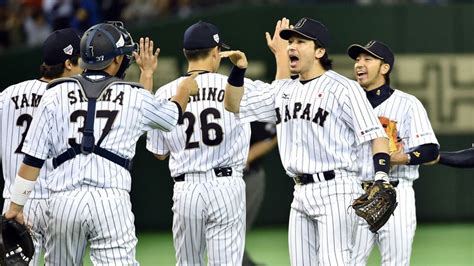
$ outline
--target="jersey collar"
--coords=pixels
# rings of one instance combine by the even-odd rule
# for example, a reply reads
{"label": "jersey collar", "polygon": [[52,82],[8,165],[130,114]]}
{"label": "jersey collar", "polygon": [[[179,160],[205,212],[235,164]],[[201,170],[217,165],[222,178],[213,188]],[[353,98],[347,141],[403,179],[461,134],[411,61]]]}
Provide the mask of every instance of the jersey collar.
{"label": "jersey collar", "polygon": [[385,84],[380,87],[376,89],[370,91],[366,91],[366,94],[369,101],[373,108],[374,108],[381,104],[382,103],[392,95],[394,91],[389,85]]}

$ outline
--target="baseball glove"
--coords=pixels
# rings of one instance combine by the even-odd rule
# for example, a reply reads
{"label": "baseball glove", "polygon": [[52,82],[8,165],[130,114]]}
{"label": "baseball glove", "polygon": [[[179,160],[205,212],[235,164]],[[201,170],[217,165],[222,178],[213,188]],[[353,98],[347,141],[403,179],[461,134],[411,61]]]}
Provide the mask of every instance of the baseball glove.
{"label": "baseball glove", "polygon": [[0,265],[5,266],[19,266],[28,265],[32,258],[34,253],[34,246],[32,237],[29,230],[25,225],[21,224],[16,221],[11,219],[7,219],[3,216],[0,216]]}
{"label": "baseball glove", "polygon": [[398,204],[396,200],[396,192],[391,184],[378,179],[371,186],[367,188],[366,193],[355,200],[352,204],[352,208],[354,208],[357,215],[366,220],[369,225],[370,232],[376,233],[388,220]]}

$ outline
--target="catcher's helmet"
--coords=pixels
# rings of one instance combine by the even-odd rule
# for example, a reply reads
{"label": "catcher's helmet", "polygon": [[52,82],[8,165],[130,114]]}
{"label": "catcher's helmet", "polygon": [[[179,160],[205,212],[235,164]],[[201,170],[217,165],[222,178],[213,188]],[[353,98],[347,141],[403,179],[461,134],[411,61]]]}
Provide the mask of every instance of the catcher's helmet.
{"label": "catcher's helmet", "polygon": [[132,38],[128,31],[124,27],[122,22],[118,21],[110,21],[112,22],[101,23],[91,27],[84,33],[81,39],[80,48],[81,57],[80,66],[84,69],[97,70],[101,70],[110,65],[114,57],[121,55],[125,55],[127,60],[127,68],[132,56],[132,52],[138,50],[138,45],[134,43]]}

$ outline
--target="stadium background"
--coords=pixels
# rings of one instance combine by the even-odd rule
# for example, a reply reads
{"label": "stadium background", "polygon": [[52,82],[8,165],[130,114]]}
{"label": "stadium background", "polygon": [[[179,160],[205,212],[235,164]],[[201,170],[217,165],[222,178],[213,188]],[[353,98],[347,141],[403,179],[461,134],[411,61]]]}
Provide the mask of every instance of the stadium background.
{"label": "stadium background", "polygon": [[[158,72],[155,78],[155,86],[163,84],[182,74],[186,68],[181,49],[183,31],[190,25],[200,19],[212,22],[220,27],[222,39],[233,48],[246,52],[250,63],[248,74],[251,78],[271,81],[274,71],[273,56],[266,46],[264,35],[265,31],[273,32],[275,21],[285,15],[293,22],[304,16],[315,18],[325,23],[330,30],[333,39],[328,53],[334,60],[334,69],[352,78],[352,62],[345,54],[346,48],[353,43],[365,43],[372,39],[378,39],[390,45],[396,55],[395,67],[391,77],[392,85],[417,96],[425,105],[443,151],[472,147],[474,140],[474,18],[474,4],[418,5],[381,5],[361,6],[337,4],[329,5],[302,4],[298,5],[231,5],[193,14],[184,19],[169,18],[129,27],[135,39],[142,36],[151,36],[161,49]],[[474,264],[474,199],[472,191],[474,181],[472,169],[454,169],[442,166],[422,166],[420,172],[421,178],[415,182],[418,221],[420,225],[438,223],[445,224],[466,224],[467,253],[463,253],[468,264]],[[145,140],[142,136],[138,144],[132,172],[133,182],[131,195],[138,233],[156,231],[170,233],[172,218],[171,206],[172,184],[166,162],[157,161],[145,148]],[[267,183],[265,199],[255,227],[261,228],[272,227],[283,228],[287,225],[293,181],[285,176],[277,150],[265,158],[264,165],[267,172]],[[19,47],[0,53],[0,88],[31,78],[36,78],[41,58],[40,48],[29,48]],[[132,67],[126,79],[137,80],[137,68]],[[228,73],[231,65],[224,63],[220,72]]]}

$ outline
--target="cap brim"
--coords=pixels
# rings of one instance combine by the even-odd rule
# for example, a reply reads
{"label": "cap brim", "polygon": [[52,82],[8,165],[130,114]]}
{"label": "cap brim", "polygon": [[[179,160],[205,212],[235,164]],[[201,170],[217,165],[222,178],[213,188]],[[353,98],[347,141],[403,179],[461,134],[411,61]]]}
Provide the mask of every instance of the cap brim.
{"label": "cap brim", "polygon": [[363,46],[358,44],[354,44],[348,47],[347,53],[352,59],[356,60],[358,56],[362,53],[370,54],[371,55],[379,59],[384,60],[384,58],[374,53]]}
{"label": "cap brim", "polygon": [[318,39],[309,36],[299,31],[292,29],[286,29],[281,31],[280,32],[280,37],[283,39],[287,40],[293,35],[299,35],[311,40],[316,40]]}
{"label": "cap brim", "polygon": [[79,64],[80,68],[84,69],[95,70],[100,70],[104,69],[108,66],[109,66],[113,59],[113,58],[99,63],[91,64],[87,63],[82,60],[82,58],[79,58]]}
{"label": "cap brim", "polygon": [[230,46],[222,42],[220,43],[219,44],[220,47],[225,49],[230,50]]}

